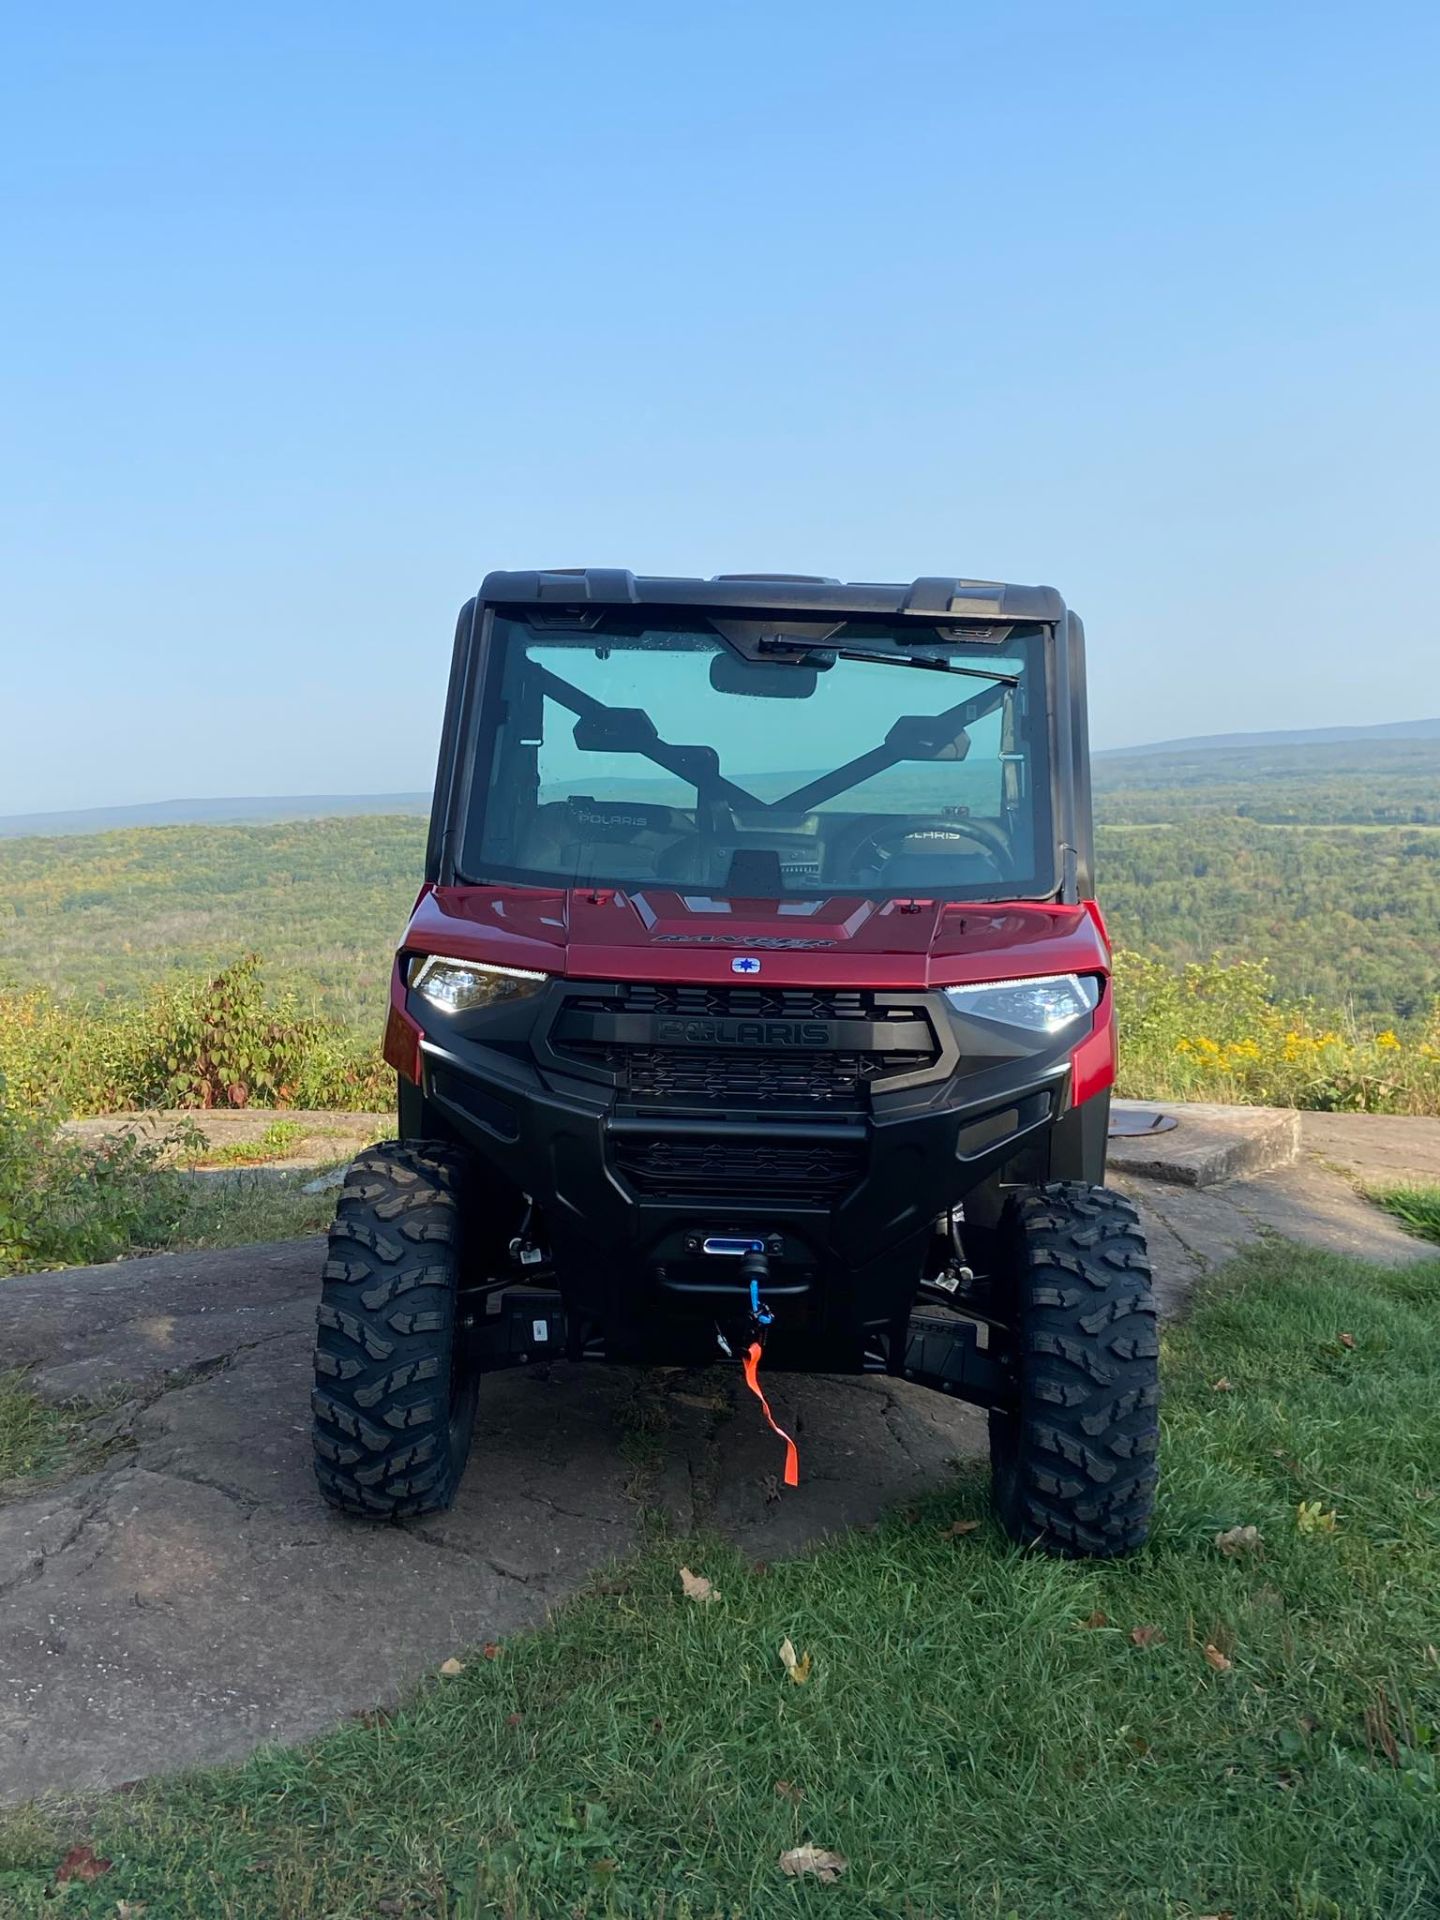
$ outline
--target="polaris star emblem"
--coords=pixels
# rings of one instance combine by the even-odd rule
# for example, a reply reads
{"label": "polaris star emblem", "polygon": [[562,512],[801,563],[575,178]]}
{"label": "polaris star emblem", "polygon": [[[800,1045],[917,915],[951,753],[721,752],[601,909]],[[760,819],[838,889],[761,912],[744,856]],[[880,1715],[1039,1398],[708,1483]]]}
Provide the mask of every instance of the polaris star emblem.
{"label": "polaris star emblem", "polygon": [[732,958],[731,964],[732,972],[744,975],[754,975],[760,973],[762,964],[758,958],[746,955]]}

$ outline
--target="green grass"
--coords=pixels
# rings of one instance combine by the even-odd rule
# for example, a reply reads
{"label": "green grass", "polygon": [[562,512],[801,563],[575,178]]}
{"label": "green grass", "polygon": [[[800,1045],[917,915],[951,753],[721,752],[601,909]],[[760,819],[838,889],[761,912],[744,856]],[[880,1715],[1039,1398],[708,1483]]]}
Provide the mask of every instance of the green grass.
{"label": "green grass", "polygon": [[51,1473],[65,1461],[77,1424],[74,1417],[44,1403],[26,1389],[24,1373],[15,1370],[0,1373],[0,1488],[10,1481]]}
{"label": "green grass", "polygon": [[176,1164],[189,1168],[223,1168],[261,1165],[288,1157],[304,1137],[306,1128],[297,1121],[282,1118],[269,1123],[257,1139],[218,1145],[202,1140],[177,1156]]}
{"label": "green grass", "polygon": [[294,1238],[326,1230],[334,1213],[336,1194],[332,1190],[311,1196],[302,1190],[321,1170],[307,1168],[284,1177],[228,1172],[224,1180],[195,1182],[188,1191],[183,1211],[159,1252],[223,1247]]}
{"label": "green grass", "polygon": [[1440,1242],[1440,1186],[1406,1186],[1375,1193],[1372,1197],[1411,1231],[1427,1239]]}
{"label": "green grass", "polygon": [[[789,1564],[758,1568],[718,1541],[654,1538],[647,1550],[559,1611],[548,1626],[429,1684],[396,1716],[366,1716],[312,1746],[139,1789],[81,1811],[23,1813],[0,1825],[0,1914],[115,1915],[118,1899],[147,1902],[147,1920],[198,1917],[569,1916],[734,1917],[984,1916],[999,1920],[1187,1920],[1230,1911],[1240,1920],[1430,1920],[1440,1902],[1440,1817],[1436,1762],[1440,1684],[1440,1260],[1393,1272],[1273,1247],[1239,1262],[1168,1339],[1164,1491],[1153,1545],[1123,1565],[1054,1564],[1010,1548],[989,1523],[958,1539],[941,1528],[985,1511],[983,1475],[972,1469],[916,1508]],[[848,1856],[848,1872],[830,1886],[782,1879],[777,1855],[806,1839]],[[54,1865],[72,1844],[90,1844],[113,1869],[52,1898]],[[675,1573],[682,1561],[712,1577],[722,1597],[705,1607],[682,1598]],[[1259,1552],[1227,1559],[1213,1536],[1237,1524],[1261,1529]],[[776,1654],[784,1636],[814,1657],[809,1684],[791,1685]],[[1332,1531],[1299,1526],[1302,1501],[1338,1515]],[[1137,1626],[1159,1627],[1163,1642],[1133,1645]],[[1213,1671],[1207,1643],[1233,1664]]]}

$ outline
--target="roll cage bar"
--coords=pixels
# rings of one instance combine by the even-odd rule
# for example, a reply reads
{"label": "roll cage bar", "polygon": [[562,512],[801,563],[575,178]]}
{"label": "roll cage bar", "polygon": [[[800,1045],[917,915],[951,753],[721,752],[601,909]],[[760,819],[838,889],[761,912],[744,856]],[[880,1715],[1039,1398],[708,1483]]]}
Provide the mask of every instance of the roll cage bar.
{"label": "roll cage bar", "polygon": [[[533,679],[542,693],[577,716],[576,743],[583,746],[582,732],[587,726],[605,729],[609,751],[636,752],[695,787],[700,805],[720,802],[744,809],[776,814],[807,811],[910,758],[919,734],[912,725],[897,742],[903,720],[893,727],[886,741],[774,801],[767,803],[719,772],[718,756],[712,747],[669,743],[661,739],[643,710],[613,707],[580,689],[550,670],[532,665]],[[1002,681],[936,715],[914,716],[940,740],[990,713],[1002,702],[1007,688]]]}

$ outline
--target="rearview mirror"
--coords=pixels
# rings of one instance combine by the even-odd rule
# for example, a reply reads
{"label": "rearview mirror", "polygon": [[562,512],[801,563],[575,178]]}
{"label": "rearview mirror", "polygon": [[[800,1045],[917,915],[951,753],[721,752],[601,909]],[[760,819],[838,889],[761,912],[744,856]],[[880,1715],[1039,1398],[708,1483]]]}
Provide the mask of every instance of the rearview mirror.
{"label": "rearview mirror", "polygon": [[809,698],[815,693],[818,676],[816,667],[789,663],[750,662],[726,650],[712,655],[709,671],[710,686],[717,692],[764,698]]}
{"label": "rearview mirror", "polygon": [[659,738],[652,717],[644,709],[603,707],[584,715],[578,720],[573,731],[574,744],[582,751],[632,753],[646,754]]}
{"label": "rearview mirror", "polygon": [[908,715],[898,718],[887,734],[885,744],[897,756],[910,761],[939,760],[961,761],[967,757],[971,742],[967,731],[941,716]]}

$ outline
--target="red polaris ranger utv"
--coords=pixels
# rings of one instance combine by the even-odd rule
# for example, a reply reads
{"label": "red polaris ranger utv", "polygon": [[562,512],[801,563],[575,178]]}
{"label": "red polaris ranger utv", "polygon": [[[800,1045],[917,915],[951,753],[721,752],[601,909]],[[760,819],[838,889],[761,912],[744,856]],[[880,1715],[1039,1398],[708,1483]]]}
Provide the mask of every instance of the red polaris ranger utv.
{"label": "red polaris ranger utv", "polygon": [[885,586],[794,576],[649,577],[591,570],[492,573],[459,617],[422,892],[397,957],[384,1051],[399,1076],[399,1140],[359,1157],[339,1199],[319,1314],[314,1433],[319,1488],[335,1506],[382,1519],[449,1505],[468,1454],[482,1372],[550,1358],[703,1365],[732,1356],[758,1393],[757,1368],[896,1375],[989,1408],[995,1508],[1012,1537],[1064,1555],[1119,1555],[1145,1540],[1156,1478],[1157,1345],[1149,1266],[1133,1206],[1102,1186],[1115,1048],[1107,940],[1094,902],[1082,628],[1053,590],[948,578]]}

